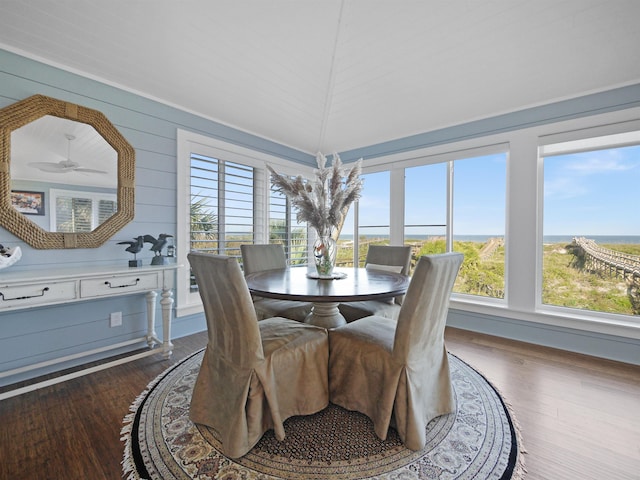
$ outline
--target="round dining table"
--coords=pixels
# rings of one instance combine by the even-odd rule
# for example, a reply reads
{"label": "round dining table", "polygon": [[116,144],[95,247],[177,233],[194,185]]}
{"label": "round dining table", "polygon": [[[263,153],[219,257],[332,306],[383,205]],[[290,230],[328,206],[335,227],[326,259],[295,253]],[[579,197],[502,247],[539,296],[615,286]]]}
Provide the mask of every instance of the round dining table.
{"label": "round dining table", "polygon": [[341,314],[338,307],[341,302],[372,300],[381,300],[405,294],[411,277],[397,273],[363,268],[335,268],[332,279],[318,278],[314,267],[302,266],[256,272],[246,275],[246,283],[251,293],[261,297],[314,303],[312,309],[304,322],[326,328],[334,328],[346,324],[346,320]]}

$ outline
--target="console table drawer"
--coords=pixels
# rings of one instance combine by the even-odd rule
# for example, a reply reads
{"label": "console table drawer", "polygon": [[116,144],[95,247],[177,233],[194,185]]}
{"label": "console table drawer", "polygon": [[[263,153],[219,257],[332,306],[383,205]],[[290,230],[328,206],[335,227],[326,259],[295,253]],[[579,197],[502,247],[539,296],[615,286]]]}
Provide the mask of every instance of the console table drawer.
{"label": "console table drawer", "polygon": [[77,299],[76,282],[72,281],[67,282],[58,282],[36,283],[26,285],[10,286],[0,286],[0,310],[5,309],[35,306],[46,304],[52,304]]}
{"label": "console table drawer", "polygon": [[80,280],[80,294],[82,298],[98,297],[102,296],[117,295],[147,291],[159,289],[161,287],[158,274],[154,273],[138,274],[133,273],[129,275],[121,275],[109,277],[86,279]]}

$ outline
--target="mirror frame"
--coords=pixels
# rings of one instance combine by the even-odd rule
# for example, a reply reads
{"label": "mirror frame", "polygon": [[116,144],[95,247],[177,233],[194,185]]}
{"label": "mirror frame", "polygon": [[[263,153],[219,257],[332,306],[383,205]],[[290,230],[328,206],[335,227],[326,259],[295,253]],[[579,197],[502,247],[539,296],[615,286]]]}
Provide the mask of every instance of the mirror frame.
{"label": "mirror frame", "polygon": [[[105,115],[98,111],[42,95],[34,95],[4,108],[0,109],[0,225],[33,247],[39,249],[94,248],[99,247],[134,218],[135,210],[135,151]],[[10,197],[11,189],[10,162],[11,158],[11,132],[46,115],[50,115],[89,124],[117,151],[117,212],[91,232],[75,233],[49,232],[43,229],[21,214],[12,206]]]}

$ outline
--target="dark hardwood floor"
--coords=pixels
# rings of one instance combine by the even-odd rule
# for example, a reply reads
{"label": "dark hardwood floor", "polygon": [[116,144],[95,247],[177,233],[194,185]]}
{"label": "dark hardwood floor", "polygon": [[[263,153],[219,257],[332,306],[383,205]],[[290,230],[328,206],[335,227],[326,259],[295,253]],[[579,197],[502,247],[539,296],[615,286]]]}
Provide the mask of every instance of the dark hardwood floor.
{"label": "dark hardwood floor", "polygon": [[[640,367],[449,328],[446,335],[449,350],[484,374],[501,392],[510,405],[520,426],[525,447],[528,453],[525,457],[528,480],[640,479]],[[0,479],[120,479],[123,444],[120,439],[122,421],[130,405],[151,380],[171,365],[206,344],[206,333],[174,340],[176,348],[170,362],[151,356],[36,391],[0,401]]]}

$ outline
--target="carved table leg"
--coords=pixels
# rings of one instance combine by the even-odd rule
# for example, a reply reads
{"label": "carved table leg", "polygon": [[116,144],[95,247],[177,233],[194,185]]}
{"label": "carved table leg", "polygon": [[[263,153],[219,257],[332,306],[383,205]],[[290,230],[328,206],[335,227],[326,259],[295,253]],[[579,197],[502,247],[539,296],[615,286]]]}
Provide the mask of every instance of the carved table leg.
{"label": "carved table leg", "polygon": [[171,341],[171,330],[172,310],[172,306],[174,302],[171,289],[163,289],[160,302],[162,310],[163,324],[163,343],[162,348],[163,352],[163,356],[166,360],[172,355],[173,345]]}
{"label": "carved table leg", "polygon": [[150,291],[146,293],[147,307],[147,333],[146,340],[149,347],[152,348],[158,343],[158,339],[155,330],[155,325],[156,303],[157,293],[154,291]]}

